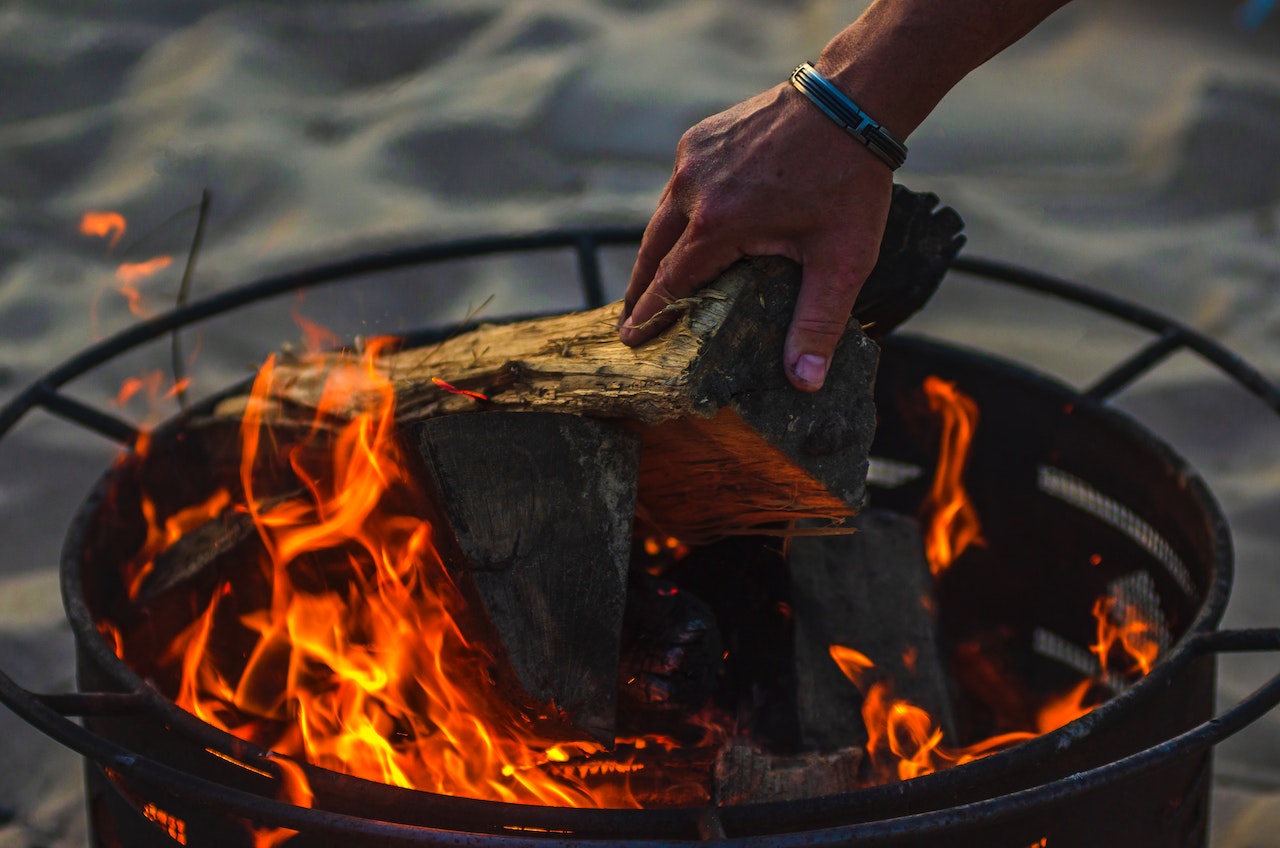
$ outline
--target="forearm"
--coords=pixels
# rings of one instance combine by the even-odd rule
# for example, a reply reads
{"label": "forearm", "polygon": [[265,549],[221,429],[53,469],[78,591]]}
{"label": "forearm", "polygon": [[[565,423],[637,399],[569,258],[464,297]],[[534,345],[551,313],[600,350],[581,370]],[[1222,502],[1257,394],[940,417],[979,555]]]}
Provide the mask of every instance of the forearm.
{"label": "forearm", "polygon": [[905,138],[922,122],[947,92],[967,74],[1028,32],[1068,0],[876,0],[859,19],[831,40],[815,65],[819,71],[899,138]]}

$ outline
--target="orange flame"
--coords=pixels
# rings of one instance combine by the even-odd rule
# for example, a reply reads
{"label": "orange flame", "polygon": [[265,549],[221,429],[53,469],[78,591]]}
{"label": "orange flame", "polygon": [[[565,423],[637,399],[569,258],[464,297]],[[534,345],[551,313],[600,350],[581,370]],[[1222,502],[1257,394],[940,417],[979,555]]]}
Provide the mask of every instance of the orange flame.
{"label": "orange flame", "polygon": [[932,573],[938,577],[971,545],[982,545],[981,524],[963,483],[970,445],[977,425],[978,413],[976,402],[956,389],[955,384],[930,375],[922,384],[930,409],[941,418],[942,433],[938,462],[930,491],[922,508],[926,529],[925,538],[926,552]]}
{"label": "orange flame", "polygon": [[843,674],[863,693],[862,718],[868,737],[866,751],[880,781],[905,780],[978,759],[1034,737],[1036,733],[1020,732],[1001,734],[967,747],[953,748],[943,745],[944,733],[927,711],[906,700],[893,697],[892,684],[888,679],[873,679],[874,663],[859,651],[834,643],[828,647],[830,654]]}
{"label": "orange flame", "polygon": [[1096,680],[1087,677],[1059,698],[1052,699],[1039,710],[1036,717],[1037,729],[1039,733],[1048,733],[1082,717],[1092,711],[1101,702],[1096,696],[1098,689]]}
{"label": "orange flame", "polygon": [[[1155,629],[1151,623],[1143,619],[1136,607],[1112,597],[1104,597],[1096,600],[1093,609],[1093,614],[1097,622],[1097,641],[1089,649],[1098,657],[1100,665],[1109,677],[1118,675],[1126,677],[1143,676],[1149,673],[1160,652],[1160,648]],[[1124,663],[1126,667],[1119,668],[1114,665],[1118,661]]]}
{"label": "orange flame", "polygon": [[108,249],[114,249],[124,234],[127,227],[125,218],[121,214],[111,211],[87,211],[82,215],[79,227],[80,233],[87,236],[109,238]]}
{"label": "orange flame", "polygon": [[138,286],[141,281],[172,265],[172,257],[168,255],[159,255],[143,262],[131,263],[121,263],[116,270],[116,277],[118,282],[117,291],[126,298],[131,313],[140,318],[150,317],[150,311],[146,305],[141,291]]}
{"label": "orange flame", "polygon": [[304,316],[301,311],[304,293],[300,292],[292,312],[292,318],[296,326],[302,331],[304,349],[307,354],[316,354],[327,349],[336,348],[341,342],[341,338],[331,329]]}
{"label": "orange flame", "polygon": [[[314,795],[305,774],[296,762],[274,755],[270,757],[280,769],[282,799],[296,806],[308,808],[313,807]],[[296,835],[297,831],[286,828],[273,828],[265,829],[251,828],[255,848],[276,848]]]}
{"label": "orange flame", "polygon": [[[334,435],[323,473],[311,469],[318,462],[297,447],[286,458],[305,495],[269,501],[258,492],[272,461],[266,418],[275,369],[271,359],[260,369],[242,420],[240,482],[265,554],[260,563],[270,602],[246,613],[229,585],[222,586],[204,613],[174,640],[165,662],[182,666],[176,702],[203,721],[304,762],[398,786],[500,801],[571,806],[601,805],[570,768],[551,774],[541,766],[599,751],[599,743],[572,735],[557,717],[523,709],[498,693],[489,675],[495,660],[465,632],[466,603],[435,545],[436,528],[421,516],[429,513],[410,477],[394,429],[394,390],[374,365],[387,340],[374,340],[362,362],[335,364],[323,390],[317,421],[357,400],[364,410]],[[217,652],[228,627],[253,644],[246,654],[230,660]],[[634,800],[611,798],[610,803],[635,805]],[[337,578],[339,564],[350,578]]]}

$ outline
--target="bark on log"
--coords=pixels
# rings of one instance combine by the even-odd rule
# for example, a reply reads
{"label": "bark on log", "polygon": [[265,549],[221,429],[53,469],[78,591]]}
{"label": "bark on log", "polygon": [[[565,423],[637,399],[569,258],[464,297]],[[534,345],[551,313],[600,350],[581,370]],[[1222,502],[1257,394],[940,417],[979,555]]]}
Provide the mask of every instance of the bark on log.
{"label": "bark on log", "polygon": [[463,580],[471,581],[502,643],[520,685],[531,697],[565,712],[576,726],[609,745],[614,739],[617,673],[635,497],[639,439],[609,424],[571,415],[525,412],[458,415],[413,422],[405,432],[430,472],[428,477],[468,564]]}
{"label": "bark on log", "polygon": [[868,510],[854,520],[858,531],[851,535],[791,539],[789,550],[796,645],[797,700],[802,739],[807,747],[829,751],[867,742],[861,717],[862,695],[838,669],[829,652],[834,643],[856,650],[875,663],[869,679],[890,679],[895,697],[910,701],[928,712],[951,740],[955,739],[953,714],[946,670],[938,650],[933,611],[933,583],[917,523],[912,518]]}

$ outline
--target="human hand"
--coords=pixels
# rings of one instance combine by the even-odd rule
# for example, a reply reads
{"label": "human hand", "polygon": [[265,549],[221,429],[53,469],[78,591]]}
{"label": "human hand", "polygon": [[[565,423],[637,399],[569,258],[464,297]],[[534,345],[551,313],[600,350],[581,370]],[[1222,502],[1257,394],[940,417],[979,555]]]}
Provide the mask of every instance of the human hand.
{"label": "human hand", "polygon": [[892,171],[785,83],[699,123],[684,134],[678,146],[674,170],[643,237],[626,295],[620,334],[622,342],[633,347],[653,337],[675,319],[661,310],[706,285],[736,260],[747,255],[783,255],[802,265],[802,285],[785,344],[783,368],[792,384],[805,392],[819,389],[863,283],[876,263],[892,193]]}

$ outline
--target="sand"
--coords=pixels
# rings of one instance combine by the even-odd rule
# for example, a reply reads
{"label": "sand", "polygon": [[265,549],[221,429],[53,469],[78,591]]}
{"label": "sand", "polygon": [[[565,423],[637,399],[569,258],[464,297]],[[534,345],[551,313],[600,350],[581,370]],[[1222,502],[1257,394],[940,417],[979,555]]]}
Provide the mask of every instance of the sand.
{"label": "sand", "polygon": [[[159,310],[174,299],[202,188],[214,197],[194,287],[204,295],[279,270],[387,245],[586,224],[643,225],[669,170],[676,140],[689,124],[783,78],[800,59],[811,58],[859,4],[765,0],[592,0],[274,3],[120,1],[96,9],[63,0],[9,0],[0,11],[0,393],[4,399],[73,352],[135,320],[115,288],[117,265],[171,255],[173,264],[138,284],[147,309]],[[967,218],[970,254],[1010,260],[1106,289],[1179,318],[1230,346],[1274,376],[1280,369],[1280,13],[1243,29],[1232,3],[1078,1],[961,84],[914,136],[901,182],[938,193]],[[0,443],[0,521],[6,544],[0,571],[0,666],[33,690],[60,691],[72,686],[71,640],[57,598],[56,565],[69,514],[115,453],[112,444],[35,415]],[[1280,536],[1280,422],[1189,358],[1179,356],[1117,401],[1187,454],[1220,498],[1235,531],[1239,575],[1227,625],[1260,627],[1280,620],[1280,575],[1273,563]],[[352,294],[314,293],[299,308],[345,335],[379,333],[455,318],[493,294],[489,315],[573,306],[569,261],[551,257],[529,268],[501,261],[391,278]],[[1084,385],[1140,340],[1069,310],[957,280],[915,324],[920,331],[1001,352]],[[0,710],[0,789],[0,846],[81,846],[86,841],[77,759]],[[1265,845],[1280,804],[1280,714],[1220,747],[1215,788],[1215,846]],[[197,395],[239,377],[267,351],[298,337],[288,300],[205,328],[193,368]],[[161,344],[74,386],[75,396],[104,404],[128,376],[168,366],[168,347]],[[1224,661],[1219,684],[1224,704],[1244,694],[1276,665],[1265,657]],[[116,210],[128,220],[118,244],[77,232],[85,210]],[[631,257],[618,250],[606,262],[608,292],[620,296]],[[172,412],[135,401],[115,411],[136,421]]]}

